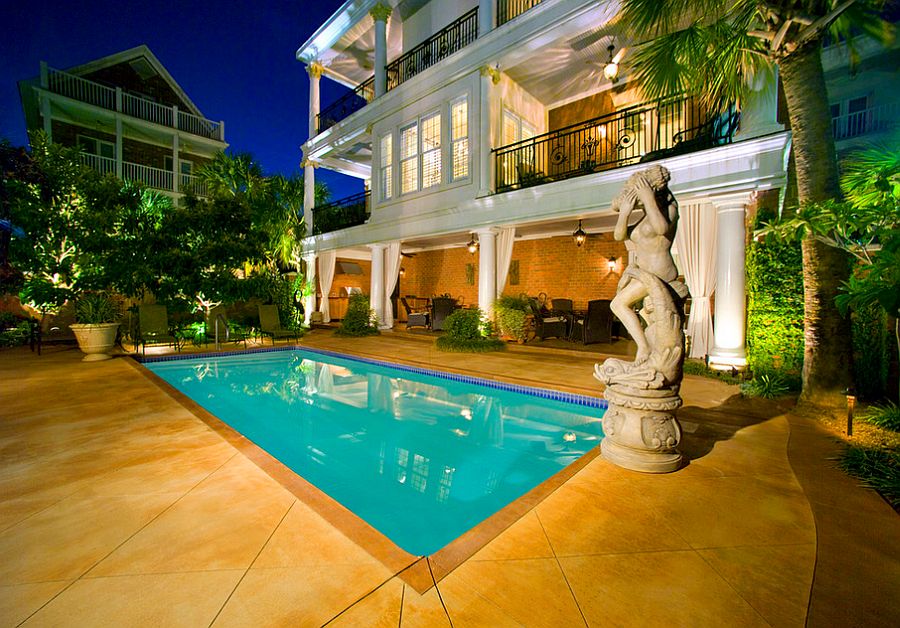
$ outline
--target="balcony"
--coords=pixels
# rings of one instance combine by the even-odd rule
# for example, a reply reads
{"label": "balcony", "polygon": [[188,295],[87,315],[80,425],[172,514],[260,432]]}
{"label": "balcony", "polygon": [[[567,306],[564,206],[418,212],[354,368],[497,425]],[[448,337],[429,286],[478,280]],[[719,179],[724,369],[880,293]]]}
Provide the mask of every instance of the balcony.
{"label": "balcony", "polygon": [[689,96],[638,105],[495,149],[496,191],[501,192],[542,184],[714,147],[731,142],[740,120],[737,112],[709,113]]}
{"label": "balcony", "polygon": [[[175,190],[175,176],[173,172],[140,164],[128,162],[122,162],[122,179],[127,180],[137,181],[153,189],[169,192],[191,193],[199,197],[207,196],[207,185],[196,176],[187,174],[180,174],[178,180],[179,188]],[[81,152],[80,157],[81,163],[94,169],[103,174],[116,174],[116,159]]]}
{"label": "balcony", "polygon": [[313,208],[313,235],[319,235],[362,224],[368,219],[371,192],[367,191],[317,207]]}
{"label": "balcony", "polygon": [[497,27],[502,25],[541,3],[541,0],[497,0]]}
{"label": "balcony", "polygon": [[900,118],[900,103],[890,103],[873,107],[857,112],[847,114],[832,118],[832,130],[836,141],[844,140],[889,130],[896,127]]}
{"label": "balcony", "polygon": [[224,142],[224,123],[205,119],[184,111],[180,111],[177,107],[164,105],[124,92],[119,89],[100,84],[71,74],[47,67],[45,73],[42,67],[42,86],[49,91],[72,99],[112,111],[116,111],[136,118],[220,142]]}
{"label": "balcony", "polygon": [[322,132],[364,107],[374,99],[374,76],[358,86],[353,90],[322,110],[317,116],[317,132]]}

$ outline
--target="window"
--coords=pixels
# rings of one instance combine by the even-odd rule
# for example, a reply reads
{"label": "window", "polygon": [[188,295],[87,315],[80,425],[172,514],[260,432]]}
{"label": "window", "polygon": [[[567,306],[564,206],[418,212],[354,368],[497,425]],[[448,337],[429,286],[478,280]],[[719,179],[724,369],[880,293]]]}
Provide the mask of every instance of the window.
{"label": "window", "polygon": [[[182,158],[179,162],[180,173],[183,175],[191,175],[193,171],[193,162]],[[173,170],[173,157],[167,155],[164,159],[164,166],[167,171],[172,172]]]}
{"label": "window", "polygon": [[467,99],[463,98],[451,104],[451,131],[450,136],[451,144],[452,166],[451,174],[454,181],[468,177],[469,161],[468,128]]}
{"label": "window", "polygon": [[392,166],[393,160],[392,143],[393,135],[389,134],[382,137],[380,143],[380,162],[381,168],[380,191],[382,200],[386,200],[391,198],[393,193],[392,182],[393,184],[393,171]]}
{"label": "window", "polygon": [[830,105],[833,132],[836,140],[862,135],[867,132],[868,102],[868,95],[849,99]]}
{"label": "window", "polygon": [[519,116],[509,110],[504,109],[503,114],[502,141],[502,145],[512,144],[516,142],[534,137],[536,133],[535,127],[524,120]]}
{"label": "window", "polygon": [[422,160],[422,188],[425,189],[441,184],[442,163],[441,156],[441,116],[439,112],[422,119],[422,144],[421,148]]}
{"label": "window", "polygon": [[400,152],[401,186],[400,193],[405,194],[419,190],[418,171],[418,124],[414,123],[400,130]]}
{"label": "window", "polygon": [[82,152],[101,157],[111,159],[115,159],[115,145],[114,143],[87,136],[78,135],[76,141],[78,146]]}

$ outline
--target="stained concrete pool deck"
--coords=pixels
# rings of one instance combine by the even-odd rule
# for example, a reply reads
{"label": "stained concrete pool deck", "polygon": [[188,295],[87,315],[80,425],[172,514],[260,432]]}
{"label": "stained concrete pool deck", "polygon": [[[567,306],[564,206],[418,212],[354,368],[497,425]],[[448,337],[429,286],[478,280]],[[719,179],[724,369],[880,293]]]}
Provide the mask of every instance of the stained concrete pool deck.
{"label": "stained concrete pool deck", "polygon": [[[143,373],[129,357],[85,365],[78,350],[53,348],[40,357],[22,349],[0,351],[0,625],[53,626],[142,625],[191,626],[548,626],[609,625],[756,626],[897,625],[900,621],[900,518],[882,499],[833,467],[837,446],[813,421],[792,415],[787,405],[738,399],[735,388],[703,378],[686,377],[681,417],[688,465],[673,475],[651,476],[622,470],[596,457],[479,549],[468,548],[451,571],[434,559],[399,565],[379,555],[348,526],[330,519],[288,479],[260,468],[258,456],[221,433]],[[303,339],[305,345],[522,383],[597,395],[600,390],[590,373],[598,355],[514,347],[508,352],[483,355],[437,353],[427,340],[400,333],[350,341],[317,330]],[[438,574],[423,588],[410,582]]]}

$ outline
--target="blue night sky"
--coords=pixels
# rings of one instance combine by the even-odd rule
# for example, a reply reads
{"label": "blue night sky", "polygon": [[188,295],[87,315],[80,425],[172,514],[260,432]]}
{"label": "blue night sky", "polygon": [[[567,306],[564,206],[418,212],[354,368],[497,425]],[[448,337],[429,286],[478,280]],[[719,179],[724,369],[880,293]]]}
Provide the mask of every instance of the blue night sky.
{"label": "blue night sky", "polygon": [[[0,4],[0,125],[0,135],[18,146],[28,142],[16,81],[37,76],[41,59],[57,69],[64,69],[142,44],[147,45],[208,119],[225,120],[226,138],[232,151],[253,153],[267,173],[300,173],[301,144],[307,140],[308,80],[304,65],[294,59],[295,50],[342,4],[342,0],[249,1],[235,0],[220,3],[107,1],[3,0]],[[318,169],[316,179],[327,183],[335,199],[362,191],[362,180]],[[347,89],[324,77],[321,82],[323,106],[335,99]]]}

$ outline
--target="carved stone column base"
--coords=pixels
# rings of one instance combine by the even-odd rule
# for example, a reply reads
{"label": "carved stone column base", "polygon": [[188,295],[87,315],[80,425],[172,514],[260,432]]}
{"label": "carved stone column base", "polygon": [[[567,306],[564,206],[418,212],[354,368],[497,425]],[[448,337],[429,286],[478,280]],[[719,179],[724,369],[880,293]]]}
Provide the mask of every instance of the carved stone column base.
{"label": "carved stone column base", "polygon": [[673,411],[682,404],[677,389],[646,390],[640,391],[633,388],[613,384],[607,388],[605,395],[610,404],[603,417],[604,439],[601,444],[602,457],[617,465],[630,470],[649,473],[667,473],[677,470],[682,462],[682,456],[676,448],[681,439],[681,429]]}
{"label": "carved stone column base", "polygon": [[652,452],[633,449],[619,444],[607,437],[601,443],[601,456],[608,461],[625,469],[647,473],[668,473],[678,470],[682,463],[682,456],[679,452],[669,453]]}

